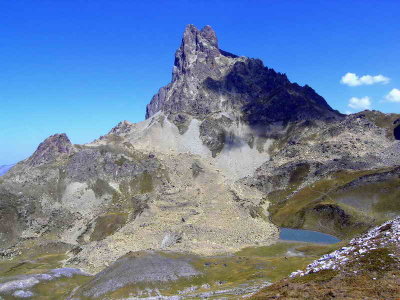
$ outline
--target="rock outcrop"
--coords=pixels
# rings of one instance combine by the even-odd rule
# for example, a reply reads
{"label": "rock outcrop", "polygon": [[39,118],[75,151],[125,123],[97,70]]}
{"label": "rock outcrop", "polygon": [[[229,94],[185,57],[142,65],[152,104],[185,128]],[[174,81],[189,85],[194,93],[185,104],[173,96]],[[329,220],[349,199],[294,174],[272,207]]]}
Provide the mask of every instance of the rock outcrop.
{"label": "rock outcrop", "polygon": [[65,133],[61,134],[56,134],[49,137],[39,145],[37,149],[32,156],[28,159],[27,164],[31,166],[37,166],[43,164],[50,163],[59,158],[68,156],[74,153],[74,147]]}

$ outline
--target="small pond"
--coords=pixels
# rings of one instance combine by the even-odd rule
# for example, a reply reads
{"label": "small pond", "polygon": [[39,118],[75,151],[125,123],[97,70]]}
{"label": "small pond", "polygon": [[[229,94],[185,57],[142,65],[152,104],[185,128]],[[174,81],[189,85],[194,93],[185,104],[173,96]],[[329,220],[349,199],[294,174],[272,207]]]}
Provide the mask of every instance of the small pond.
{"label": "small pond", "polygon": [[314,231],[298,229],[285,228],[281,228],[280,231],[280,238],[281,240],[290,241],[296,241],[314,243],[316,243],[333,244],[341,241],[339,239],[331,235],[326,234]]}

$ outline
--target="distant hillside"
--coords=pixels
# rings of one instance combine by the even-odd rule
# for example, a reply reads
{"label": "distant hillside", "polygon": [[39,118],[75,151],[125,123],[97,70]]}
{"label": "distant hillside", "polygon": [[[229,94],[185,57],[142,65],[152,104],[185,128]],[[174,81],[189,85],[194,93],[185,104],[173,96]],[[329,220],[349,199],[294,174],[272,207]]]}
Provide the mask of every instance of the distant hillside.
{"label": "distant hillside", "polygon": [[1,176],[7,173],[9,169],[10,169],[15,165],[13,164],[11,165],[4,165],[0,166],[0,176]]}

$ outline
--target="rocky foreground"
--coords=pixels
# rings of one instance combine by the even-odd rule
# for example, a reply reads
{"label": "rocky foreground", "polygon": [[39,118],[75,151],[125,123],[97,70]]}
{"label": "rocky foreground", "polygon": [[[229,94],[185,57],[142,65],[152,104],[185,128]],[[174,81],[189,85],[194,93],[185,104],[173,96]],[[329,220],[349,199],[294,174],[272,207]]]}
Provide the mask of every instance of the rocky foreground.
{"label": "rocky foreground", "polygon": [[400,295],[400,217],[373,228],[365,234],[351,240],[347,246],[325,255],[307,266],[304,270],[293,272],[288,279],[278,282],[254,295],[252,299],[379,299],[398,299]]}

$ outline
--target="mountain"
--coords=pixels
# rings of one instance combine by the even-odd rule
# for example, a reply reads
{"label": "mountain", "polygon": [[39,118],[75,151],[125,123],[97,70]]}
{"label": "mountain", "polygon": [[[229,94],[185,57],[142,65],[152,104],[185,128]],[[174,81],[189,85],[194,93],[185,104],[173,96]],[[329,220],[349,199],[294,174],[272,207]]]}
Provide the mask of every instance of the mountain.
{"label": "mountain", "polygon": [[4,165],[0,166],[0,176],[1,176],[7,173],[14,165],[14,164],[10,165]]}
{"label": "mountain", "polygon": [[[399,214],[400,178],[399,115],[370,111],[345,116],[332,109],[312,88],[291,83],[286,76],[264,66],[260,60],[237,56],[220,49],[216,34],[209,25],[200,30],[189,24],[184,31],[182,42],[176,53],[171,83],[159,90],[147,107],[145,121],[134,124],[123,120],[102,137],[84,145],[73,144],[65,134],[55,134],[43,141],[29,158],[20,162],[0,178],[0,256],[13,261],[33,261],[54,255],[62,266],[80,268],[92,273],[104,270],[97,278],[107,285],[115,270],[124,270],[123,262],[145,254],[144,262],[158,261],[186,266],[179,261],[161,259],[154,251],[163,251],[204,266],[204,257],[237,253],[248,247],[275,247],[279,237],[279,227],[286,227],[315,230],[348,239]],[[237,269],[225,269],[224,259],[217,264],[224,269],[218,271],[224,275],[229,270],[236,275]],[[252,258],[252,272],[259,272],[257,258]],[[289,270],[288,262],[278,262],[274,267]],[[202,269],[214,279],[211,269]],[[132,265],[143,266],[140,259]],[[243,265],[232,263],[241,270]],[[90,285],[96,287],[96,279]]]}
{"label": "mountain", "polygon": [[166,115],[183,113],[202,119],[212,114],[223,112],[240,119],[251,125],[264,125],[273,122],[282,122],[286,123],[290,121],[324,119],[338,119],[342,116],[330,107],[323,98],[308,86],[302,87],[289,81],[286,76],[264,66],[261,60],[237,56],[219,49],[218,42],[215,32],[210,26],[205,26],[201,31],[192,25],[188,25],[185,30],[180,48],[176,51],[171,83],[160,89],[147,106],[146,119],[152,116],[159,111],[163,111]]}

